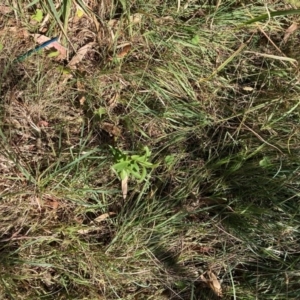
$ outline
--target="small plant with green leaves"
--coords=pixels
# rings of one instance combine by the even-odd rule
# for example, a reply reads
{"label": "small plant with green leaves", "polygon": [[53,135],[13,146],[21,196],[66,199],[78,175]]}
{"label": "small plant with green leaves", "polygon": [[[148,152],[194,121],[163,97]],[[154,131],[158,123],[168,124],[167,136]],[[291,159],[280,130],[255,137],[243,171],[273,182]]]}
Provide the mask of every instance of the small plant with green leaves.
{"label": "small plant with green leaves", "polygon": [[113,171],[117,174],[122,181],[128,178],[132,177],[139,182],[141,182],[147,178],[148,173],[147,169],[154,169],[157,165],[150,162],[151,152],[147,146],[143,147],[144,153],[143,155],[135,154],[137,155],[129,155],[121,150],[116,148],[110,147],[112,151],[114,158],[115,163],[112,167]]}
{"label": "small plant with green leaves", "polygon": [[154,164],[149,161],[150,159],[151,153],[148,146],[143,147],[144,153],[143,155],[136,154],[134,155],[130,155],[121,150],[116,148],[110,147],[112,151],[114,158],[115,163],[112,167],[113,170],[121,180],[121,186],[122,190],[123,198],[126,199],[128,187],[128,180],[130,177],[136,179],[139,183],[145,180],[149,177],[147,169],[151,169],[155,168],[158,164]]}
{"label": "small plant with green leaves", "polygon": [[39,9],[38,9],[34,12],[36,13],[32,16],[32,20],[36,21],[37,23],[41,23],[43,19],[43,11]]}

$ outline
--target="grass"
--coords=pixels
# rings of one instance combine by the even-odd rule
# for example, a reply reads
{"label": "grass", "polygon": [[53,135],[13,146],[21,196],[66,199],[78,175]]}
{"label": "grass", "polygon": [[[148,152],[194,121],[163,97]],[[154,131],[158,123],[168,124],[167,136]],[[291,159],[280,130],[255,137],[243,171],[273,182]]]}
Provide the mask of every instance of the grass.
{"label": "grass", "polygon": [[[297,299],[299,292],[299,139],[298,34],[297,29],[283,42],[287,27],[300,20],[294,6],[278,1],[220,1],[215,4],[203,1],[100,1],[42,1],[8,1],[4,4],[8,14],[0,4],[0,46],[0,133],[1,137],[0,164],[0,299],[219,299]],[[146,168],[141,180],[129,177],[127,196],[124,200],[119,176],[111,169],[116,162],[111,149],[117,149],[129,159],[143,156],[147,146],[152,154],[147,159],[155,168]],[[69,56],[63,60],[47,57],[47,51],[32,56],[21,63],[12,63],[14,59],[36,46],[28,35],[41,32],[49,37],[60,35],[60,40],[69,50]],[[67,64],[79,49],[90,42],[95,44],[71,69]],[[42,24],[32,19],[38,8],[43,12]]]}

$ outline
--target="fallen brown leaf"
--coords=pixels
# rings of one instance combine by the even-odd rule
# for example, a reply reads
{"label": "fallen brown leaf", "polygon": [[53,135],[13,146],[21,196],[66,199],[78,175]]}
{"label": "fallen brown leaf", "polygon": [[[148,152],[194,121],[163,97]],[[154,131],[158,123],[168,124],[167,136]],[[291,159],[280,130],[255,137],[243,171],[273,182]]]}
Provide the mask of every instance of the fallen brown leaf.
{"label": "fallen brown leaf", "polygon": [[2,30],[0,30],[0,34],[2,35],[8,32],[10,32],[14,34],[14,36],[16,36],[22,39],[27,38],[31,35],[29,33],[25,28],[21,28],[13,26],[11,27],[4,27],[4,29]]}
{"label": "fallen brown leaf", "polygon": [[218,280],[216,276],[212,271],[208,271],[207,273],[210,279],[210,283],[209,284],[211,288],[215,293],[217,296],[222,297],[222,290],[221,285]]}
{"label": "fallen brown leaf", "polygon": [[84,89],[85,86],[82,80],[77,79],[76,84],[77,90],[80,91],[85,91],[85,87]]}
{"label": "fallen brown leaf", "polygon": [[41,24],[40,25],[39,32],[42,33],[46,33],[48,29],[47,23],[48,23],[50,16],[48,13],[44,18]]}
{"label": "fallen brown leaf", "polygon": [[79,100],[80,105],[83,106],[86,100],[85,96],[82,96]]}
{"label": "fallen brown leaf", "polygon": [[112,109],[115,107],[116,107],[118,99],[119,99],[120,95],[119,93],[115,93],[111,98],[112,99],[108,100],[109,108]]}
{"label": "fallen brown leaf", "polygon": [[46,121],[41,120],[37,123],[38,127],[48,127],[49,125],[50,124]]}
{"label": "fallen brown leaf", "polygon": [[129,22],[135,25],[141,23],[142,18],[143,14],[139,13],[134,13],[136,14],[131,15],[129,19],[131,21]]}
{"label": "fallen brown leaf", "polygon": [[38,208],[41,212],[41,199],[37,196],[34,197],[36,203],[37,203]]}
{"label": "fallen brown leaf", "polygon": [[94,219],[95,222],[99,222],[103,221],[112,216],[116,215],[116,213],[112,212],[108,212],[110,213],[105,213],[101,215]]}
{"label": "fallen brown leaf", "polygon": [[[50,45],[45,48],[48,49],[54,48],[60,53],[57,57],[57,59],[65,59],[67,56],[67,49],[60,44],[60,43],[56,41],[56,42],[51,43]],[[34,40],[39,44],[41,44],[51,39],[47,37],[47,36],[39,34],[33,34]]]}
{"label": "fallen brown leaf", "polygon": [[162,25],[165,24],[174,23],[174,20],[172,16],[164,16],[166,17],[157,18],[153,21],[158,25]]}
{"label": "fallen brown leaf", "polygon": [[128,54],[131,49],[131,45],[130,44],[125,46],[124,46],[121,51],[117,54],[117,58],[123,58]]}
{"label": "fallen brown leaf", "polygon": [[100,231],[104,228],[100,227],[97,227],[93,226],[86,229],[81,229],[77,231],[79,234],[88,234],[92,232],[95,232]]}
{"label": "fallen brown leaf", "polygon": [[107,132],[112,136],[119,137],[121,136],[121,130],[115,125],[110,123],[104,122],[101,124],[101,128]]}
{"label": "fallen brown leaf", "polygon": [[13,11],[11,7],[3,5],[0,5],[0,13],[4,14],[8,14],[12,12]]}
{"label": "fallen brown leaf", "polygon": [[[207,284],[216,295],[217,296],[221,298],[222,298],[222,288],[220,283],[216,276],[213,272],[209,270],[200,276],[200,279]],[[208,278],[207,278],[203,275],[207,275]]]}
{"label": "fallen brown leaf", "polygon": [[119,20],[117,19],[110,19],[112,20],[108,21],[107,25],[111,28],[112,28],[116,27],[119,23]]}
{"label": "fallen brown leaf", "polygon": [[[50,38],[44,35],[38,34],[33,34],[33,37],[36,43],[37,42],[39,44],[41,44],[50,40]],[[48,47],[47,45],[46,49]],[[52,45],[51,43],[50,45]],[[50,47],[51,49],[51,46]]]}
{"label": "fallen brown leaf", "polygon": [[47,204],[48,206],[55,210],[58,208],[59,204],[59,202],[55,200],[51,200],[53,201],[48,201]]}
{"label": "fallen brown leaf", "polygon": [[284,43],[286,43],[288,39],[293,32],[297,30],[298,26],[297,23],[293,22],[292,24],[286,31],[283,39]]}
{"label": "fallen brown leaf", "polygon": [[73,57],[69,63],[68,66],[71,68],[76,68],[76,65],[80,62],[81,62],[84,57],[86,54],[92,47],[95,43],[93,42],[91,42],[85,45],[86,46],[81,47]]}

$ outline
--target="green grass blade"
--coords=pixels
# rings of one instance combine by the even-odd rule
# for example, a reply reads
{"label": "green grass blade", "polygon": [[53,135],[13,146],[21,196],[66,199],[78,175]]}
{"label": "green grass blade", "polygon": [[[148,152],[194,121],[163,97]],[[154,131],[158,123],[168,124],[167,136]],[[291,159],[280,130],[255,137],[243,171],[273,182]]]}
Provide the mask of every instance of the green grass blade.
{"label": "green grass blade", "polygon": [[249,20],[242,24],[241,26],[252,24],[256,22],[261,22],[267,20],[268,18],[272,18],[278,16],[284,16],[295,15],[300,14],[300,9],[294,9],[292,10],[283,10],[271,12],[268,14],[264,14]]}

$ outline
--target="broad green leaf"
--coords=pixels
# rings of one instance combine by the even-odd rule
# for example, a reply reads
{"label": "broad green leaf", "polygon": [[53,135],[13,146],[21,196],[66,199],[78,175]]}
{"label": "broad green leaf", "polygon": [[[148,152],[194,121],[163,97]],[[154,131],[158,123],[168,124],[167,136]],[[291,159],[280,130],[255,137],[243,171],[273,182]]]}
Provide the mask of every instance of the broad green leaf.
{"label": "broad green leaf", "polygon": [[175,156],[173,155],[167,155],[165,158],[165,163],[169,166],[173,164],[175,160]]}
{"label": "broad green leaf", "polygon": [[191,43],[194,45],[198,45],[200,41],[200,39],[198,35],[196,35],[192,38]]}
{"label": "broad green leaf", "polygon": [[272,164],[269,158],[265,156],[262,160],[259,161],[259,165],[263,168],[266,168],[272,165]]}
{"label": "broad green leaf", "polygon": [[113,154],[114,158],[117,162],[122,161],[128,160],[127,155],[119,150],[120,149],[117,149],[111,146],[109,146]]}
{"label": "broad green leaf", "polygon": [[32,19],[38,22],[39,24],[43,19],[43,14],[42,10],[38,9],[37,9],[35,13],[36,14],[32,16]]}
{"label": "broad green leaf", "polygon": [[125,162],[120,162],[113,165],[113,167],[117,172],[121,172],[122,170],[127,168],[129,164],[129,162],[127,161],[123,161]]}
{"label": "broad green leaf", "polygon": [[135,162],[132,162],[134,163],[132,163],[131,162],[130,169],[137,172],[141,172],[140,171],[139,165]]}
{"label": "broad green leaf", "polygon": [[58,70],[61,72],[63,73],[61,74],[67,74],[65,75],[71,74],[71,70],[67,67],[62,66],[58,66],[57,69]]}
{"label": "broad green leaf", "polygon": [[60,53],[59,51],[54,51],[50,52],[47,56],[49,58],[53,57],[57,57]]}
{"label": "broad green leaf", "polygon": [[0,51],[2,51],[4,46],[2,45],[4,44],[0,43]]}
{"label": "broad green leaf", "polygon": [[84,13],[84,11],[80,8],[78,8],[76,12],[77,17],[79,18],[83,17]]}
{"label": "broad green leaf", "polygon": [[151,156],[151,152],[147,146],[145,146],[144,149],[146,153],[146,156],[149,157]]}
{"label": "broad green leaf", "polygon": [[127,10],[126,0],[119,0],[122,6],[123,11],[126,12]]}
{"label": "broad green leaf", "polygon": [[132,174],[136,179],[141,180],[141,178],[142,178],[140,173],[135,171],[131,170],[130,174],[131,172],[131,176]]}
{"label": "broad green leaf", "polygon": [[146,176],[147,176],[147,172],[146,168],[143,167],[142,169],[141,180],[141,181],[145,180]]}
{"label": "broad green leaf", "polygon": [[80,0],[77,0],[76,3],[78,4],[79,8],[80,9],[86,13],[88,16],[90,11],[90,10],[86,4],[85,5],[84,1]]}
{"label": "broad green leaf", "polygon": [[140,162],[145,162],[147,159],[147,157],[143,156],[136,155],[132,155],[131,158],[133,160]]}
{"label": "broad green leaf", "polygon": [[108,113],[107,112],[106,108],[102,107],[98,108],[94,113],[94,114],[99,116],[101,118],[104,114]]}
{"label": "broad green leaf", "polygon": [[140,162],[140,166],[141,165],[147,168],[151,168],[155,166],[155,165],[149,162],[145,162],[147,161],[143,162]]}
{"label": "broad green leaf", "polygon": [[124,168],[120,173],[121,180],[124,180],[127,176],[128,178],[128,174],[126,170]]}

